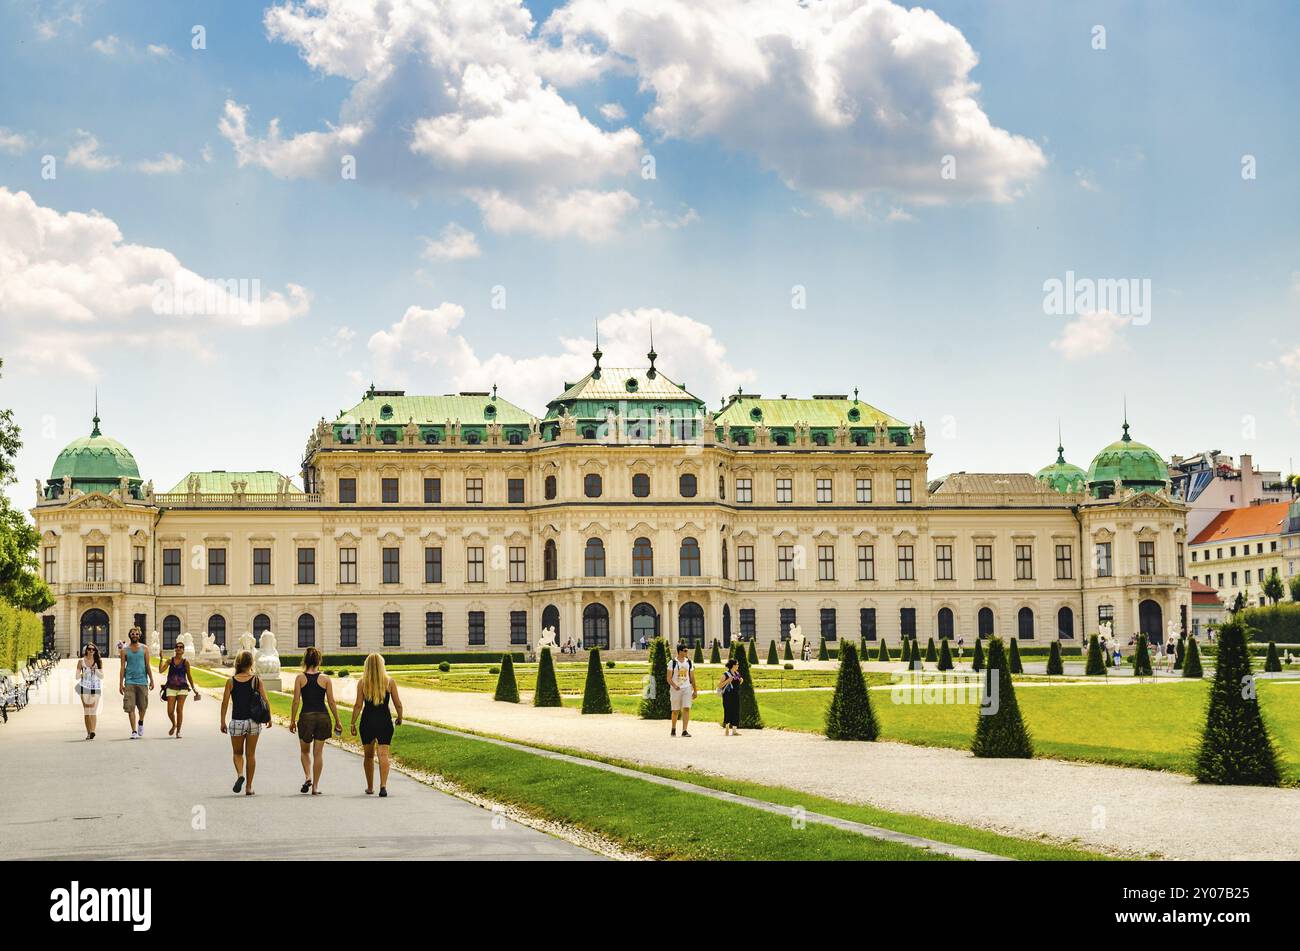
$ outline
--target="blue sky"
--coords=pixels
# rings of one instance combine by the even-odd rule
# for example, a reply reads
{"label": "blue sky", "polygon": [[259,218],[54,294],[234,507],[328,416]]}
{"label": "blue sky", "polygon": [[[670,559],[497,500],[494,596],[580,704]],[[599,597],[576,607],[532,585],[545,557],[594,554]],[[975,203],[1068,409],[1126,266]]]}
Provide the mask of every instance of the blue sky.
{"label": "blue sky", "polygon": [[[87,429],[96,386],[106,432],[125,442],[161,489],[192,468],[296,468],[311,424],[355,403],[366,383],[432,393],[492,386],[534,412],[586,367],[597,320],[608,363],[641,362],[652,322],[663,367],[712,404],[737,385],[769,395],[852,391],[899,418],[926,421],[934,472],[1034,469],[1052,460],[1059,418],[1070,459],[1081,465],[1117,435],[1125,395],[1135,436],[1166,454],[1217,448],[1286,470],[1300,434],[1300,246],[1294,5],[1254,3],[1248,17],[1217,4],[930,3],[925,20],[885,4],[817,3],[809,20],[787,3],[719,0],[710,18],[672,0],[589,0],[527,5],[538,27],[494,46],[485,25],[518,27],[517,0],[483,0],[479,22],[436,0],[400,0],[426,28],[389,23],[368,33],[338,21],[335,0],[310,8],[248,2],[150,4],[0,0],[0,405],[14,406],[27,441],[12,495],[25,506],[62,445]],[[257,323],[157,314],[141,301],[139,282],[168,269],[159,256],[205,278],[257,279],[270,300]],[[1045,314],[1043,283],[1066,275],[1151,281],[1150,323],[1112,314]],[[952,81],[979,84],[965,93],[990,129],[973,146],[945,127]],[[826,124],[800,82],[812,74],[831,82],[847,120]],[[899,35],[925,41],[905,64],[881,52]],[[940,181],[940,157],[958,153],[952,188]],[[789,24],[810,48],[772,41]],[[356,179],[339,177],[342,154],[356,155]],[[1258,177],[1243,181],[1242,156],[1254,156]],[[204,27],[206,49],[190,48],[194,25]],[[790,306],[796,285],[806,293],[806,310]],[[1094,26],[1105,27],[1105,50],[1094,49]],[[44,222],[39,249],[26,222]]]}

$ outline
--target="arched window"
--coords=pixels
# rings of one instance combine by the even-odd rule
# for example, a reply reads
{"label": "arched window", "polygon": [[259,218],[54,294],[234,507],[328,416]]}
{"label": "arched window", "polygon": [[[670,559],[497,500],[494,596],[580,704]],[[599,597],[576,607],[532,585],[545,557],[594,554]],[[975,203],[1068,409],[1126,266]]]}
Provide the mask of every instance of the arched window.
{"label": "arched window", "polygon": [[209,619],[207,627],[207,632],[214,637],[217,645],[221,647],[226,646],[226,634],[227,628],[225,618],[220,615],[214,615]]}
{"label": "arched window", "polygon": [[605,552],[603,541],[598,538],[589,538],[586,544],[584,560],[585,564],[584,573],[586,577],[605,577]]}
{"label": "arched window", "polygon": [[299,648],[315,647],[315,640],[316,626],[314,617],[309,614],[304,614],[299,617],[297,625],[298,643]]}
{"label": "arched window", "polygon": [[653,548],[648,538],[640,537],[634,541],[633,552],[633,577],[649,577],[654,575],[653,558]]}
{"label": "arched window", "polygon": [[721,574],[723,579],[726,580],[729,578],[728,548],[725,540],[721,542]]}
{"label": "arched window", "polygon": [[659,635],[659,621],[656,609],[648,603],[643,602],[636,605],[631,611],[631,631],[633,647],[639,647],[643,636],[647,642]]}
{"label": "arched window", "polygon": [[556,543],[553,539],[549,539],[545,542],[544,549],[544,580],[550,581],[557,580],[558,576],[558,556]]}
{"label": "arched window", "polygon": [[439,444],[439,436],[437,432],[431,430],[425,434],[424,440],[426,445],[435,445]]}
{"label": "arched window", "polygon": [[520,445],[522,442],[522,435],[517,431],[513,431],[509,433],[508,440],[509,444],[514,445]]}
{"label": "arched window", "polygon": [[178,639],[181,633],[181,624],[179,618],[174,615],[169,615],[164,620],[162,634],[161,647],[165,650],[173,650]]}
{"label": "arched window", "polygon": [[987,607],[979,609],[978,616],[978,637],[991,637],[994,633],[994,616],[992,610]]}
{"label": "arched window", "polygon": [[698,577],[701,572],[701,561],[700,550],[697,540],[691,536],[682,540],[680,551],[680,575],[690,577]]}
{"label": "arched window", "polygon": [[951,639],[953,636],[953,630],[954,626],[953,613],[950,608],[944,607],[938,611],[937,621],[938,635],[940,639]]}
{"label": "arched window", "polygon": [[632,483],[632,493],[634,497],[641,498],[649,497],[650,491],[650,479],[648,474],[642,473],[633,474]]}
{"label": "arched window", "polygon": [[821,432],[818,432],[813,435],[814,444],[822,447],[827,446],[828,440],[826,434]]}
{"label": "arched window", "polygon": [[558,638],[560,633],[560,614],[557,606],[552,604],[545,607],[542,613],[541,620],[541,626],[543,630],[549,628],[553,630]]}
{"label": "arched window", "polygon": [[679,608],[679,641],[684,643],[689,647],[703,646],[705,633],[703,608],[696,602],[686,602]]}
{"label": "arched window", "polygon": [[691,498],[696,496],[697,492],[697,480],[694,474],[687,473],[681,475],[679,479],[679,491],[681,496],[685,498]]}
{"label": "arched window", "polygon": [[1035,635],[1034,628],[1034,615],[1032,610],[1028,607],[1022,607],[1018,613],[1018,638],[1022,640],[1033,639]]}
{"label": "arched window", "polygon": [[749,446],[749,437],[747,433],[743,431],[740,431],[733,434],[733,441],[735,445],[742,446]]}
{"label": "arched window", "polygon": [[602,492],[602,480],[599,474],[592,473],[584,476],[584,493],[587,498],[597,498],[601,496]]}
{"label": "arched window", "polygon": [[1070,607],[1066,606],[1060,608],[1058,612],[1058,638],[1063,639],[1073,639],[1074,635],[1073,626],[1073,613]]}
{"label": "arched window", "polygon": [[586,649],[609,649],[609,614],[607,609],[603,604],[593,603],[586,606],[583,613],[583,623],[582,646]]}
{"label": "arched window", "polygon": [[397,434],[395,430],[387,429],[382,432],[381,439],[383,444],[388,445],[395,445],[397,442]]}
{"label": "arched window", "polygon": [[594,440],[597,436],[597,431],[595,427],[587,427],[583,429],[583,438],[589,440]]}
{"label": "arched window", "polygon": [[774,435],[773,440],[776,446],[787,446],[789,443],[789,437],[783,432],[779,432]]}

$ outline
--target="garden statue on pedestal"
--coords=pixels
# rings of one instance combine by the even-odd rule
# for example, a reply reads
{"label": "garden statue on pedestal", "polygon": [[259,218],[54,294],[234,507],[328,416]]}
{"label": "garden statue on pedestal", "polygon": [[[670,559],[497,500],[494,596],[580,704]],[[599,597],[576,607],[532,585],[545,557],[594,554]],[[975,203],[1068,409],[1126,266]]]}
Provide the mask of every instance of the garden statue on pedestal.
{"label": "garden statue on pedestal", "polygon": [[185,657],[192,659],[197,656],[193,635],[190,632],[186,631],[177,638],[177,643],[182,643],[185,647]]}
{"label": "garden statue on pedestal", "polygon": [[558,639],[556,630],[551,627],[547,627],[541,632],[536,649],[539,657],[541,651],[545,648],[549,648],[554,652],[558,646]]}
{"label": "garden statue on pedestal", "polygon": [[239,646],[241,651],[247,651],[253,654],[256,654],[256,641],[253,635],[249,631],[239,636]]}
{"label": "garden statue on pedestal", "polygon": [[802,659],[805,639],[800,626],[797,624],[792,624],[789,629],[789,642],[796,659]]}
{"label": "garden statue on pedestal", "polygon": [[281,667],[275,635],[269,630],[262,633],[260,643],[254,659],[254,671],[266,686],[267,690],[281,690]]}
{"label": "garden statue on pedestal", "polygon": [[207,664],[219,664],[222,659],[222,655],[214,634],[207,632],[202,635],[202,647],[198,655],[197,662]]}
{"label": "garden statue on pedestal", "polygon": [[161,652],[161,645],[159,633],[157,630],[152,631],[148,645],[151,656],[155,658],[159,657]]}

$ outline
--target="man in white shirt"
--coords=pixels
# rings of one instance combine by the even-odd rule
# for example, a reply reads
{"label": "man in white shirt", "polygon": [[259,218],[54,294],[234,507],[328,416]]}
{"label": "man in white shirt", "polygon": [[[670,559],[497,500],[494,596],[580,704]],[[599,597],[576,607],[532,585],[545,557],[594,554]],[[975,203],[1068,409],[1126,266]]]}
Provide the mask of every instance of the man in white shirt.
{"label": "man in white shirt", "polygon": [[672,719],[671,736],[677,736],[676,725],[680,714],[682,722],[682,737],[690,737],[688,730],[691,705],[698,693],[692,661],[687,657],[687,648],[684,641],[678,640],[675,659],[671,662],[668,674]]}

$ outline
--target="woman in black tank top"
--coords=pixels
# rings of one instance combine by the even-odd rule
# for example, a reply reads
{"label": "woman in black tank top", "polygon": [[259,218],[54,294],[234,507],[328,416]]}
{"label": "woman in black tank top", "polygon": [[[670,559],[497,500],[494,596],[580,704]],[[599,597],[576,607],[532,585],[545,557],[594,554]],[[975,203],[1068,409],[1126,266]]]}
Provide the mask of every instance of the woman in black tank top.
{"label": "woman in black tank top", "polygon": [[300,743],[300,760],[305,777],[300,792],[318,795],[320,778],[323,765],[323,746],[332,734],[341,734],[342,728],[336,707],[330,676],[320,673],[321,653],[318,648],[310,647],[305,652],[303,660],[304,671],[295,678],[294,695],[291,709],[290,730],[297,733]]}
{"label": "woman in black tank top", "polygon": [[[270,709],[264,684],[253,673],[253,657],[251,651],[244,650],[237,655],[234,675],[226,681],[220,716],[222,732],[230,735],[233,760],[237,775],[233,790],[237,794],[243,789],[245,795],[254,795],[253,782],[256,765],[255,752],[260,732],[271,725],[255,721],[252,716],[251,703],[256,691],[266,705],[266,710]],[[231,716],[227,722],[227,711]]]}
{"label": "woman in black tank top", "polygon": [[354,704],[351,725],[352,736],[357,734],[357,718],[360,713],[360,736],[364,751],[363,769],[366,777],[366,794],[373,794],[374,762],[377,754],[379,762],[381,799],[388,796],[386,787],[390,764],[389,753],[395,726],[389,707],[390,701],[396,708],[396,726],[402,723],[402,706],[396,682],[387,675],[383,656],[372,652],[366,659],[357,698]]}

